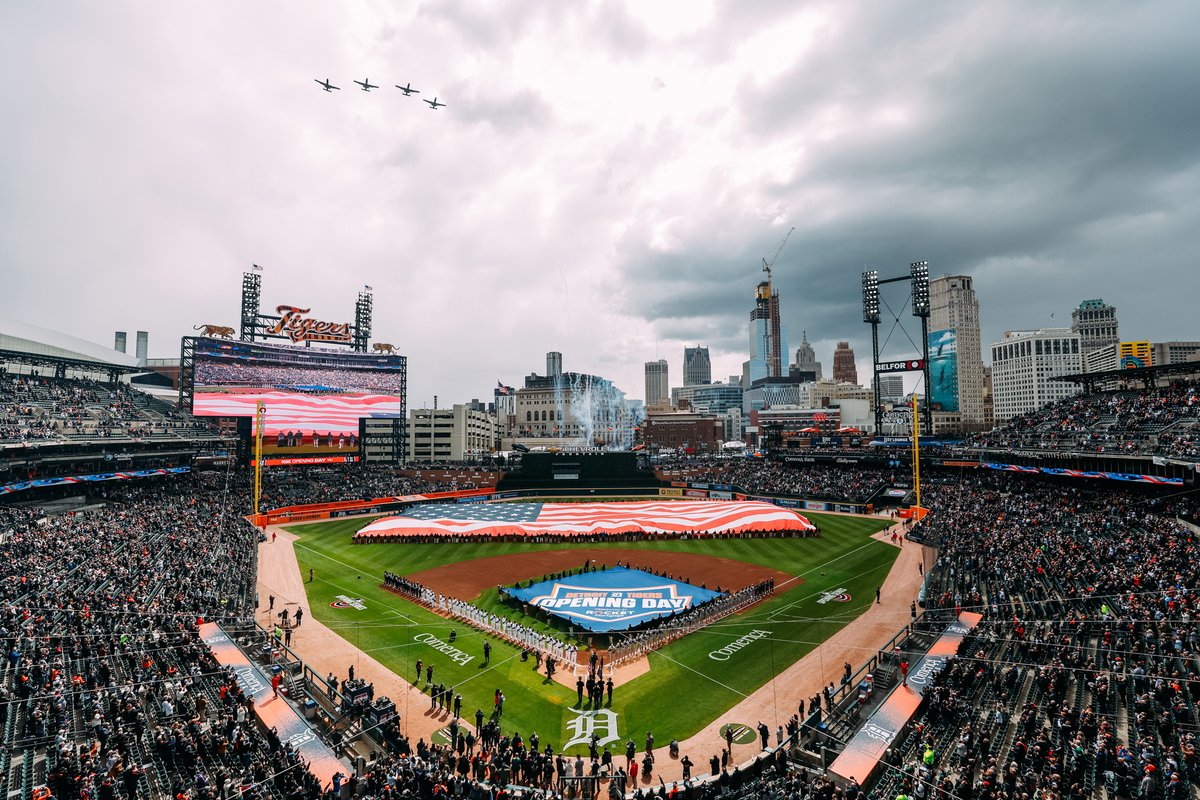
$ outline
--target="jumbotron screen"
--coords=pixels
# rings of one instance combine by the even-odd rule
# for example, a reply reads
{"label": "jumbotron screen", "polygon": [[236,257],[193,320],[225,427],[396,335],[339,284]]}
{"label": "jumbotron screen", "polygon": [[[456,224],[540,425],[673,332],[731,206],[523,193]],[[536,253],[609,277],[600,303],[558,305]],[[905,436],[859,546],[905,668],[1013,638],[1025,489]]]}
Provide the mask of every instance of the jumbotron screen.
{"label": "jumbotron screen", "polygon": [[264,403],[263,456],[268,465],[358,460],[361,445],[360,420],[367,418],[403,418],[407,360],[403,356],[367,354],[302,347],[210,339],[195,340],[193,413],[198,416],[255,418],[257,401]]}

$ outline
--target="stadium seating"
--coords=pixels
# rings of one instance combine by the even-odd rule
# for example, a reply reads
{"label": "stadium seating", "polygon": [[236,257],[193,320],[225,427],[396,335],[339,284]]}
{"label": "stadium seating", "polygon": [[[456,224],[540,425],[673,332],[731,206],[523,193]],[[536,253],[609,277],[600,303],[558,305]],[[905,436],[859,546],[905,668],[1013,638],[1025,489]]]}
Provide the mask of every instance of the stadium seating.
{"label": "stadium seating", "polygon": [[861,503],[869,501],[877,492],[888,485],[893,477],[908,480],[907,470],[894,471],[879,469],[864,469],[847,466],[804,465],[798,466],[757,459],[713,460],[692,471],[689,480],[709,483],[730,484],[749,494],[786,495],[833,501]]}
{"label": "stadium seating", "polygon": [[[955,473],[955,483],[928,483],[925,503],[934,510],[912,533],[940,549],[925,585],[928,620],[945,619],[957,608],[984,613],[896,742],[868,795],[878,797],[1182,799],[1200,789],[1196,737],[1200,732],[1200,542],[1181,519],[1200,520],[1194,495],[1088,483],[1050,482],[1035,475]],[[34,787],[47,784],[55,797],[327,797],[287,744],[246,722],[235,682],[195,639],[197,619],[244,622],[253,612],[256,533],[233,515],[221,515],[226,502],[246,507],[250,474],[223,470],[128,486],[102,485],[95,490],[106,505],[85,513],[45,518],[40,510],[0,505],[0,555],[6,564],[0,588],[0,780],[11,798],[33,796]],[[977,446],[1094,450],[1196,458],[1200,406],[1195,383],[1154,390],[1075,397],[976,438]],[[73,436],[133,439],[189,435],[191,422],[135,390],[79,381],[4,377],[0,382],[0,438],[13,445]],[[517,754],[511,731],[494,731],[486,763],[465,761],[446,749],[411,743],[385,726],[393,750],[349,790],[370,798],[409,796],[484,796],[483,781],[553,787],[564,766],[560,759]],[[736,460],[712,465],[696,480],[734,484],[748,491],[861,502],[897,476],[891,471]],[[399,469],[338,466],[267,473],[266,506],[386,496],[472,486],[414,478]],[[681,790],[680,797],[854,797],[819,771],[766,757],[709,783]],[[846,742],[863,720],[841,715],[826,728],[833,741]],[[876,677],[881,688],[895,678],[885,669]],[[903,643],[919,650],[924,630]]]}
{"label": "stadium seating", "polygon": [[123,384],[110,384],[81,379],[60,379],[6,374],[0,377],[0,445],[37,441],[86,441],[98,439],[116,439],[140,441],[192,439],[198,434],[211,434],[211,425],[206,421],[182,414],[169,404]]}
{"label": "stadium seating", "polygon": [[1069,397],[1032,412],[1010,419],[989,432],[975,435],[967,442],[975,447],[999,449],[1038,449],[1087,453],[1109,453],[1155,455],[1188,460],[1200,461],[1200,386],[1194,382],[1175,382],[1168,386],[1144,390],[1127,390]]}
{"label": "stadium seating", "polygon": [[1102,789],[1110,796],[1183,797],[1197,784],[1195,678],[1200,671],[1200,630],[1196,628],[1198,563],[1195,533],[1176,520],[1177,514],[1196,515],[1194,504],[1106,490],[1060,487],[1017,476],[983,477],[966,493],[961,487],[932,488],[930,505],[939,511],[922,522],[927,537],[940,543],[940,558],[929,578],[928,602],[936,608],[974,608],[986,613],[986,620],[960,647],[957,658],[938,678],[908,736],[892,748],[891,766],[875,789],[877,796],[989,796],[993,793],[1093,797]]}

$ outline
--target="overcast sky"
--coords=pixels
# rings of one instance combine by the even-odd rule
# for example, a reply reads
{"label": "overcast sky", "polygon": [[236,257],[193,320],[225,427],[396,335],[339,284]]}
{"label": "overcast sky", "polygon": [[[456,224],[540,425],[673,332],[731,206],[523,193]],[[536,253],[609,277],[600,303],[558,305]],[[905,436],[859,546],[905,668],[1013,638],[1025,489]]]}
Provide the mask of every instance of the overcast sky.
{"label": "overcast sky", "polygon": [[[1,5],[0,204],[0,314],[111,345],[113,330],[149,330],[152,357],[178,356],[178,339],[202,323],[237,325],[241,273],[253,262],[265,265],[263,305],[300,304],[322,319],[352,320],[355,294],[365,283],[375,287],[375,341],[392,342],[410,358],[410,404],[461,402],[544,368],[544,351],[562,350],[564,368],[609,376],[632,397],[644,396],[643,362],[665,356],[678,386],[685,343],[711,347],[714,379],[738,372],[747,355],[747,320],[762,262],[796,226],[774,269],[793,353],[805,328],[828,374],[836,340],[850,339],[866,376],[870,329],[861,323],[859,273],[903,274],[911,260],[929,260],[931,274],[970,273],[981,301],[985,346],[1009,329],[1065,324],[1078,301],[1098,296],[1118,306],[1123,339],[1198,339],[1200,189],[1200,3],[975,3],[885,2],[522,2],[467,3],[6,3]],[[367,78],[383,87],[366,94],[350,81]],[[342,91],[325,93],[313,81],[328,77]],[[422,94],[406,97],[392,86],[410,82]],[[448,106],[434,112],[420,100],[436,96]]]}

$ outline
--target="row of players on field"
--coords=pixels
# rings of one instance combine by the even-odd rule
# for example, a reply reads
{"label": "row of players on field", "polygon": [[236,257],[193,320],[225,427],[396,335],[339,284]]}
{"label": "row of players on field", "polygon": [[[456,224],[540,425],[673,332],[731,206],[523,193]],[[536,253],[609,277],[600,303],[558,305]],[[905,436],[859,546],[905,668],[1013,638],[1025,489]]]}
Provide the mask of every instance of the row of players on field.
{"label": "row of players on field", "polygon": [[313,446],[343,449],[353,449],[357,446],[358,438],[355,433],[337,432],[338,433],[312,431],[306,436],[305,431],[293,430],[286,431],[280,430],[276,436],[276,445],[280,448],[304,446],[306,438]]}

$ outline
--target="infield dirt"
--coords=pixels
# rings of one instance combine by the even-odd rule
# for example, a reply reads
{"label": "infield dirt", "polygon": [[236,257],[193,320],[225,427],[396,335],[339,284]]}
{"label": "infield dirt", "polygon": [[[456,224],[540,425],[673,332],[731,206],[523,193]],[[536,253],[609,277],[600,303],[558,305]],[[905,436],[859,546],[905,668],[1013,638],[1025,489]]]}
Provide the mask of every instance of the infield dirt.
{"label": "infield dirt", "polygon": [[577,569],[590,562],[598,568],[614,566],[618,560],[624,565],[667,576],[699,587],[735,590],[772,578],[779,584],[791,580],[791,585],[798,585],[802,580],[780,571],[731,559],[700,554],[659,551],[607,549],[565,549],[521,553],[475,559],[425,570],[406,576],[449,597],[472,600],[488,588],[511,585],[518,581],[541,580],[551,573]]}

